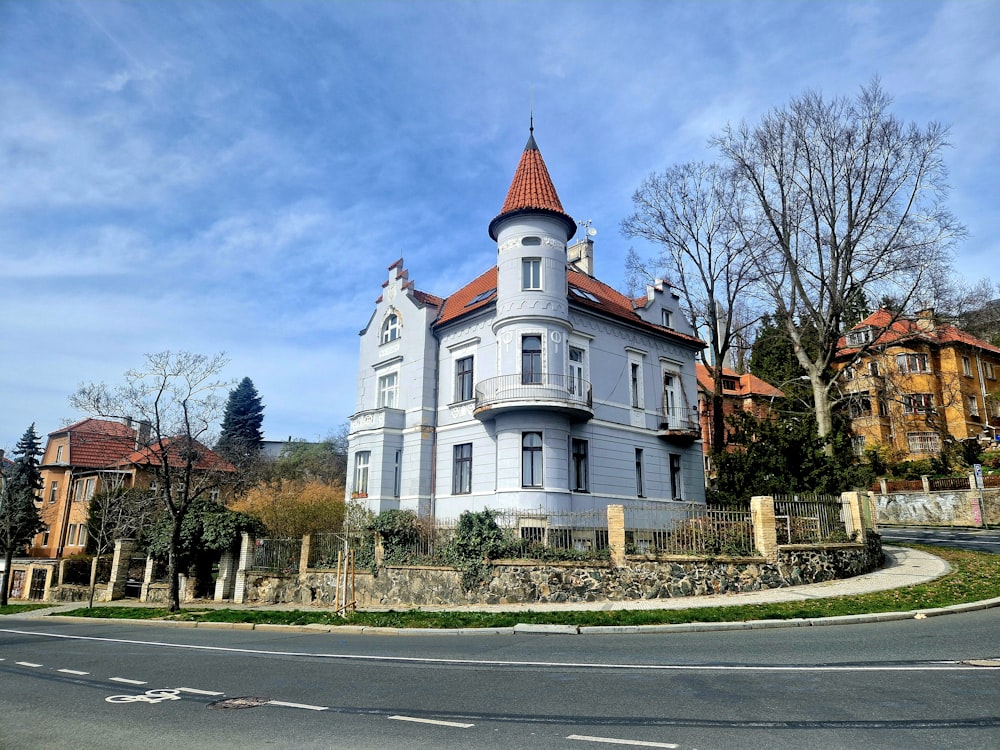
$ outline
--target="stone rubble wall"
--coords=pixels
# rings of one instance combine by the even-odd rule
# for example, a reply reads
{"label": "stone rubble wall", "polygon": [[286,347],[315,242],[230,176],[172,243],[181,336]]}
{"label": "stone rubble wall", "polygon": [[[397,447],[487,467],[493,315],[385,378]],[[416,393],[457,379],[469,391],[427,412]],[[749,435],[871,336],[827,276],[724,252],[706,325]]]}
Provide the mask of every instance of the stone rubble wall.
{"label": "stone rubble wall", "polygon": [[[630,601],[755,591],[845,578],[877,570],[885,561],[879,537],[872,534],[865,544],[789,545],[779,547],[777,561],[770,562],[763,558],[697,558],[629,556],[620,568],[610,563],[537,563],[529,561],[495,561],[488,581],[466,592],[462,587],[462,572],[454,568],[386,566],[378,569],[376,576],[359,570],[355,577],[355,596],[358,608],[379,607],[410,608],[425,606],[453,606],[487,604],[577,603],[607,601]],[[336,598],[337,583],[335,572],[312,570],[294,576],[247,571],[245,602],[332,606]]]}
{"label": "stone rubble wall", "polygon": [[[933,525],[956,526],[980,526],[978,505],[980,496],[978,490],[952,490],[954,491],[874,493],[872,497],[878,523],[889,525]],[[1000,524],[1000,489],[985,489],[983,493],[985,520],[988,524]]]}

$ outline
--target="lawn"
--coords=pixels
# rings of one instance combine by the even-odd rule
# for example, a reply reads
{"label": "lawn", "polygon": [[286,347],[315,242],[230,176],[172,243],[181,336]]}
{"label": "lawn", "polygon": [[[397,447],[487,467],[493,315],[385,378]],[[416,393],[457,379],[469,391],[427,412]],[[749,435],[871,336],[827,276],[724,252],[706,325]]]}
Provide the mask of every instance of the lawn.
{"label": "lawn", "polygon": [[429,612],[418,610],[375,612],[354,612],[343,618],[327,610],[206,609],[190,608],[174,614],[163,608],[108,606],[78,609],[64,614],[85,617],[134,619],[164,619],[188,621],[266,624],[388,627],[401,628],[490,628],[511,627],[516,624],[564,624],[582,626],[625,626],[825,617],[936,608],[1000,597],[1000,555],[913,545],[946,560],[953,568],[947,575],[929,582],[904,588],[853,596],[759,605],[744,605],[721,607],[698,607],[694,597],[690,608],[669,610],[469,612],[465,611]]}

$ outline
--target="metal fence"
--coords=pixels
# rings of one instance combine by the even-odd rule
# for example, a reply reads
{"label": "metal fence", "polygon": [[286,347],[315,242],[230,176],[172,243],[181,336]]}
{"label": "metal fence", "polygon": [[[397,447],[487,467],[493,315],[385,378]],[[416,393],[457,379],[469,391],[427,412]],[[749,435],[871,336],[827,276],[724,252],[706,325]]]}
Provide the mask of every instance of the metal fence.
{"label": "metal fence", "polygon": [[298,572],[302,546],[302,539],[256,539],[253,544],[250,565],[250,569],[272,571],[286,573]]}
{"label": "metal fence", "polygon": [[709,556],[718,555],[746,556],[755,554],[755,543],[750,511],[709,509],[705,505],[685,503],[659,503],[651,502],[640,506],[630,506],[625,509],[626,551],[631,553]]}
{"label": "metal fence", "polygon": [[834,541],[848,541],[854,533],[848,504],[838,495],[805,495],[775,496],[774,501],[778,544],[804,544]]}

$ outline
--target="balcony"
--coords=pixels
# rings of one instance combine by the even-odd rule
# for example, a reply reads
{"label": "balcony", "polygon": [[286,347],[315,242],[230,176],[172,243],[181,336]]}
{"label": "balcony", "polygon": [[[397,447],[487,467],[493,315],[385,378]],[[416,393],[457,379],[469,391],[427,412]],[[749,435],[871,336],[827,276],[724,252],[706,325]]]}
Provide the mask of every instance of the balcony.
{"label": "balcony", "polygon": [[662,407],[658,431],[658,436],[671,443],[679,445],[689,445],[701,437],[701,427],[697,407]]}
{"label": "balcony", "polygon": [[568,413],[571,418],[585,421],[593,417],[592,391],[590,382],[560,374],[540,373],[531,378],[535,382],[523,382],[531,376],[509,375],[487,379],[476,384],[474,415],[479,419],[491,419],[500,413],[516,410],[553,410]]}

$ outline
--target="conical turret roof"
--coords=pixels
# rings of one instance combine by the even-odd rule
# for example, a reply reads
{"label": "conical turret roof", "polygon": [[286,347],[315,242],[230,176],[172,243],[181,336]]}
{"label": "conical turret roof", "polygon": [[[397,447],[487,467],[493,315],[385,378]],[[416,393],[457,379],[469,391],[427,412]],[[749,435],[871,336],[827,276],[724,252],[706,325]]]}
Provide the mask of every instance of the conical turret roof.
{"label": "conical turret roof", "polygon": [[527,142],[500,213],[489,224],[489,235],[493,240],[497,240],[496,229],[499,223],[512,216],[527,213],[540,213],[552,215],[563,222],[567,231],[567,241],[575,234],[577,228],[575,222],[564,210],[534,137],[532,128]]}

